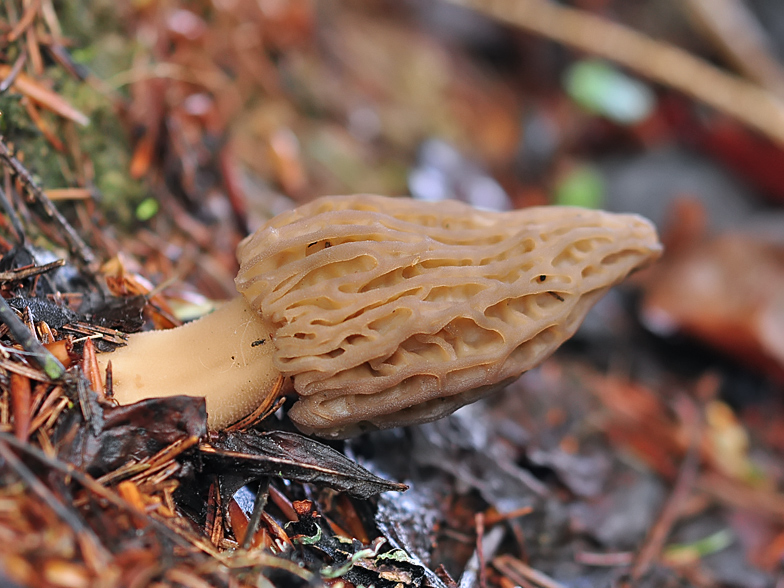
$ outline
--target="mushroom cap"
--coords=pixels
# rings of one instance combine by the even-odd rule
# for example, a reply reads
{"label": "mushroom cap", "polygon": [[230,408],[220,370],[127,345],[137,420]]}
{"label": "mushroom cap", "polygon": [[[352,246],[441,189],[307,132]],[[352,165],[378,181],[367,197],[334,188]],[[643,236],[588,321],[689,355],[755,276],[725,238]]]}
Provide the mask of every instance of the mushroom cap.
{"label": "mushroom cap", "polygon": [[345,437],[359,431],[434,420],[504,385],[542,361],[575,332],[590,307],[609,289],[633,270],[660,256],[661,248],[653,224],[640,216],[568,207],[537,207],[508,212],[480,211],[457,201],[432,203],[370,195],[324,197],[276,217],[239,245],[237,289],[273,329],[273,364],[283,375],[292,377],[299,399],[288,414],[301,429],[323,436]]}

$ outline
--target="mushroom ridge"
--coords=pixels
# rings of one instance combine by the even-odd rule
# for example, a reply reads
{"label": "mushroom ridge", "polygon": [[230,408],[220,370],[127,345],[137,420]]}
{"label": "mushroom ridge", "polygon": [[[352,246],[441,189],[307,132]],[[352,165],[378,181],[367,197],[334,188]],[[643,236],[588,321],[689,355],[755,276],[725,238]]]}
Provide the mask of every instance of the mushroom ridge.
{"label": "mushroom ridge", "polygon": [[323,435],[346,436],[361,430],[434,420],[504,385],[546,358],[577,329],[591,305],[632,270],[658,257],[660,250],[654,227],[642,217],[575,208],[537,207],[502,213],[479,211],[459,202],[424,203],[405,198],[357,195],[322,198],[276,217],[242,242],[237,252],[241,267],[236,280],[237,289],[273,329],[273,365],[285,376],[291,376],[300,398],[288,414],[302,429]]}

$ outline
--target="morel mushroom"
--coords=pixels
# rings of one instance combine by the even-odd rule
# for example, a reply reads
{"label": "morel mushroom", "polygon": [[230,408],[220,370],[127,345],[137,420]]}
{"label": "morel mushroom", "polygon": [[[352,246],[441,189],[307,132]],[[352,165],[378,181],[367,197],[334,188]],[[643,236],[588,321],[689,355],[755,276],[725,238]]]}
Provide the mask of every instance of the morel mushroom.
{"label": "morel mushroom", "polygon": [[539,207],[504,213],[479,211],[459,202],[424,203],[405,198],[360,195],[322,198],[276,217],[242,243],[237,251],[241,267],[235,283],[241,296],[210,315],[177,329],[131,335],[128,345],[103,358],[112,361],[114,395],[121,404],[149,397],[185,394],[206,396],[210,427],[222,427],[248,414],[267,396],[280,374],[292,380],[299,398],[288,414],[301,430],[322,436],[344,437],[367,430],[425,422],[441,417],[507,384],[542,361],[575,332],[588,310],[605,292],[631,272],[658,257],[661,250],[653,225],[639,216],[573,208]]}

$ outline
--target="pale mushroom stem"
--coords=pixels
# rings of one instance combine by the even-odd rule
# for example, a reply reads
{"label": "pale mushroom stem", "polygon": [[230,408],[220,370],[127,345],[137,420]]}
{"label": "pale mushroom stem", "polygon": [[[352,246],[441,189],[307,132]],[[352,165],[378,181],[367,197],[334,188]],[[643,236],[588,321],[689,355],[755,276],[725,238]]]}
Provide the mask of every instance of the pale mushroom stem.
{"label": "pale mushroom stem", "polygon": [[270,340],[271,330],[241,295],[201,319],[174,329],[131,334],[126,346],[98,357],[104,374],[107,364],[111,361],[114,396],[120,404],[129,404],[146,398],[182,395],[206,397],[209,427],[219,428],[235,422],[255,409],[274,391],[280,372],[273,366],[272,355],[274,346]]}

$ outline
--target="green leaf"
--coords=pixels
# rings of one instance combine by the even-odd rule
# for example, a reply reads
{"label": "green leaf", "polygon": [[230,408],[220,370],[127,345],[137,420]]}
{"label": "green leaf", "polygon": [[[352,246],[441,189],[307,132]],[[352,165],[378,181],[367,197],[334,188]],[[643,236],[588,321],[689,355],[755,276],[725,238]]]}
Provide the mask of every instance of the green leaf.
{"label": "green leaf", "polygon": [[137,207],[135,213],[138,220],[143,222],[149,220],[156,215],[159,209],[159,205],[157,200],[153,198],[145,198]]}
{"label": "green leaf", "polygon": [[596,168],[588,165],[580,165],[569,171],[565,177],[561,178],[556,186],[554,195],[555,203],[559,205],[570,206],[578,206],[588,208],[601,208],[604,202],[605,188],[602,176]]}
{"label": "green leaf", "polygon": [[583,60],[575,63],[566,70],[563,83],[566,91],[572,99],[589,112],[599,114],[619,124],[632,124],[642,121],[650,115],[655,105],[655,96],[649,87],[640,81],[630,77],[603,61],[597,60]]}

